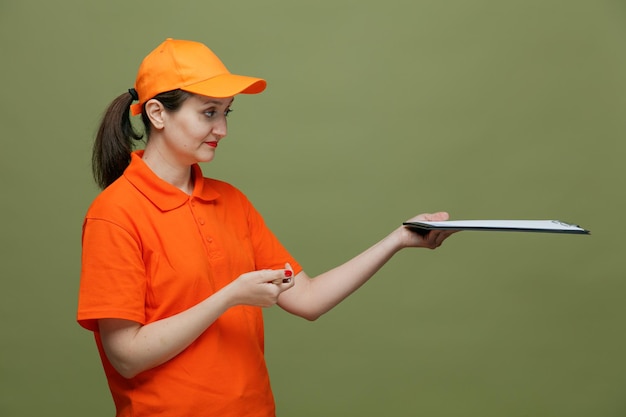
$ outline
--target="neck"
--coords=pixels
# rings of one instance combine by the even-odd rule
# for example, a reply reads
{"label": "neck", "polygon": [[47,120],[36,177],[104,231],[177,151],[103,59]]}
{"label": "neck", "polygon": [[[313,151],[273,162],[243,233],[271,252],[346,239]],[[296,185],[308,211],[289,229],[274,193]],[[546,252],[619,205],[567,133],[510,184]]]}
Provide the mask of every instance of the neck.
{"label": "neck", "polygon": [[174,163],[161,152],[157,149],[151,148],[147,146],[144,152],[142,159],[146,164],[158,177],[176,187],[190,196],[193,191],[193,182],[191,166],[187,165],[182,165]]}

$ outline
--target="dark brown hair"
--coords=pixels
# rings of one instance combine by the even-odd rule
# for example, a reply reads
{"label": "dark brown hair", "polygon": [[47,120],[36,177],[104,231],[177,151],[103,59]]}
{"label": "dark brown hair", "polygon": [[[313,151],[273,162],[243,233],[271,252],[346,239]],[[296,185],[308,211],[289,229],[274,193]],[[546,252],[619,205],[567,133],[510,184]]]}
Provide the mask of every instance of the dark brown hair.
{"label": "dark brown hair", "polygon": [[[143,135],[135,130],[131,123],[129,112],[133,100],[130,93],[125,93],[114,99],[106,110],[97,133],[92,152],[92,170],[96,183],[103,189],[119,178],[130,163],[131,155],[134,148],[133,141],[142,139]],[[166,109],[173,112],[178,110],[185,100],[193,94],[177,89],[159,94],[153,98],[161,102]],[[151,123],[145,112],[145,103],[142,118],[146,138],[149,139]]]}

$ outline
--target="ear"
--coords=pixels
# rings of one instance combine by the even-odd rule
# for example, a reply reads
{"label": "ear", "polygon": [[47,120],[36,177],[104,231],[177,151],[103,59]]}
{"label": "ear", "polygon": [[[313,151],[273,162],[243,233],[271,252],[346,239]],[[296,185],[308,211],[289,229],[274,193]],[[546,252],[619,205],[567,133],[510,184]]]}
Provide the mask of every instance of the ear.
{"label": "ear", "polygon": [[165,109],[162,103],[155,99],[151,99],[146,102],[145,107],[145,113],[151,122],[155,129],[162,129],[164,125],[164,117]]}

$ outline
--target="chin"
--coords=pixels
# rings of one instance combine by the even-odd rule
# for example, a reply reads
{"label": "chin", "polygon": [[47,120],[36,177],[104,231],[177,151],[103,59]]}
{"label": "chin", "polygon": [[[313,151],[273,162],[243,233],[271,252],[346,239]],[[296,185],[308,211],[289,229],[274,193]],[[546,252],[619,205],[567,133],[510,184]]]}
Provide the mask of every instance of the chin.
{"label": "chin", "polygon": [[210,162],[214,159],[215,155],[216,154],[212,153],[209,155],[199,155],[198,159],[197,157],[197,162],[200,163],[205,163]]}

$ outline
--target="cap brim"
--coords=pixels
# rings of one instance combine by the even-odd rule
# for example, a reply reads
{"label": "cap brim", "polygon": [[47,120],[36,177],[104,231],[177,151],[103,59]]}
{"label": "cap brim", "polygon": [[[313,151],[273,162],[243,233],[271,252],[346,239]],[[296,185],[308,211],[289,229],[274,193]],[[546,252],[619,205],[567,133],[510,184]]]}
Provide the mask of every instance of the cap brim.
{"label": "cap brim", "polygon": [[221,98],[231,97],[240,94],[258,94],[265,90],[266,86],[266,81],[262,79],[251,77],[232,74],[223,74],[204,81],[187,86],[181,87],[181,89],[192,93],[210,97]]}

